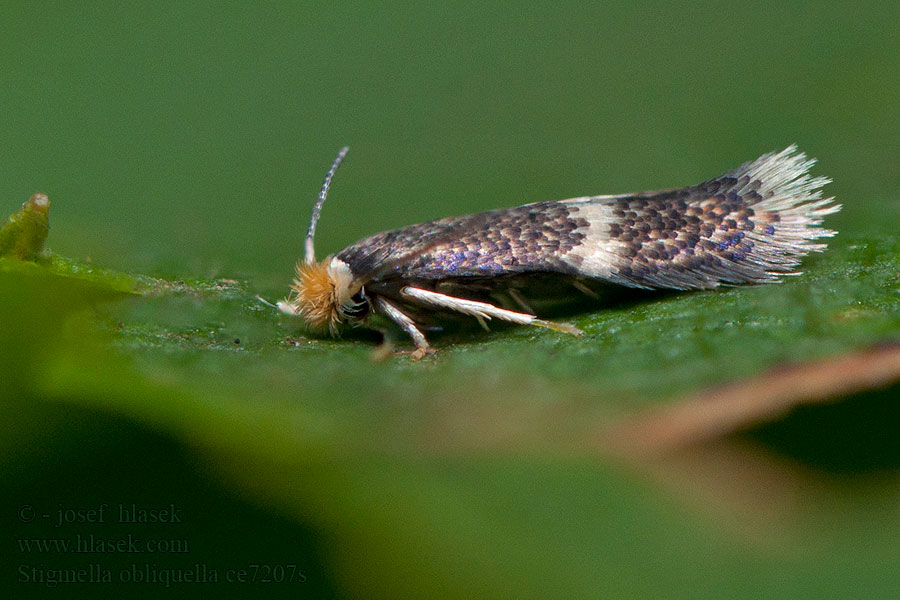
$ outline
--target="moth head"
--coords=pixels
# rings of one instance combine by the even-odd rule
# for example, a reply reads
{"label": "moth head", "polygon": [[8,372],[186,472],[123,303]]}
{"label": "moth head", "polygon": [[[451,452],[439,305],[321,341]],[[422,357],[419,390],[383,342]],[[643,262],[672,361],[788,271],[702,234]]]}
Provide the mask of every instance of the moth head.
{"label": "moth head", "polygon": [[342,323],[356,324],[368,315],[370,304],[361,285],[355,282],[349,267],[346,263],[336,258],[329,257],[319,263],[302,261],[297,264],[295,278],[291,287],[292,295],[280,305],[283,311],[301,316],[310,328],[317,331],[336,333]]}
{"label": "moth head", "polygon": [[341,323],[348,322],[355,325],[369,314],[370,302],[366,297],[361,282],[355,281],[349,266],[338,258],[329,256],[321,262],[316,262],[314,255],[314,237],[316,226],[334,174],[349,150],[345,147],[340,150],[328,171],[313,210],[306,238],[304,259],[297,264],[295,278],[291,287],[292,293],[288,298],[276,305],[279,309],[289,314],[300,315],[311,329],[321,331],[329,330],[332,334],[336,333]]}

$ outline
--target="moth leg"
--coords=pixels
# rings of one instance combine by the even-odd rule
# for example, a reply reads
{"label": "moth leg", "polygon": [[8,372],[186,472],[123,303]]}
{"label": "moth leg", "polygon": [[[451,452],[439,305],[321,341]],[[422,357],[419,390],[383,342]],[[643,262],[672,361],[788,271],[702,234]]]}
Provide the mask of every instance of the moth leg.
{"label": "moth leg", "polygon": [[522,295],[516,290],[512,288],[508,288],[507,292],[510,297],[521,309],[527,313],[533,313],[535,312],[531,306],[527,303]]}
{"label": "moth leg", "polygon": [[371,358],[372,362],[381,362],[392,356],[394,347],[393,342],[386,330],[380,330],[383,336],[382,342],[372,351]]}
{"label": "moth leg", "polygon": [[464,299],[414,287],[405,287],[400,290],[400,295],[407,300],[428,306],[435,307],[468,315],[480,320],[494,318],[519,324],[539,326],[579,336],[583,334],[581,330],[571,325],[555,323],[539,319],[535,316],[503,309],[487,303]]}
{"label": "moth leg", "polygon": [[417,327],[413,320],[392,303],[380,296],[376,296],[374,300],[376,306],[379,311],[388,317],[403,329],[412,340],[416,347],[411,356],[414,360],[418,360],[424,357],[431,349],[425,337]]}
{"label": "moth leg", "polygon": [[596,292],[583,283],[577,280],[572,281],[573,288],[574,287],[586,295],[594,299],[599,299],[600,297]]}

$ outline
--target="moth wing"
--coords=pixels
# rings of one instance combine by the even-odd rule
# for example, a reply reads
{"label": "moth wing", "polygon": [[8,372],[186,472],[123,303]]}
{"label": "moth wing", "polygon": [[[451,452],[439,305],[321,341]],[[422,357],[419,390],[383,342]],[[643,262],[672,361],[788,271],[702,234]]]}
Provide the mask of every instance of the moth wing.
{"label": "moth wing", "polygon": [[797,266],[807,253],[824,249],[825,245],[814,240],[836,233],[819,227],[825,216],[841,209],[831,198],[822,198],[821,188],[830,181],[823,177],[811,177],[807,172],[814,162],[792,146],[779,153],[768,154],[699,185],[671,190],[619,196],[589,198],[573,203],[575,219],[579,216],[588,222],[583,242],[564,258],[584,275],[631,287],[683,289],[714,287],[721,284],[758,283],[776,281]]}
{"label": "moth wing", "polygon": [[822,199],[821,188],[830,180],[807,175],[814,162],[791,146],[778,154],[768,154],[702,184],[677,189],[626,195],[586,197],[538,203],[436,221],[381,233],[356,243],[338,254],[359,280],[437,280],[539,273],[552,273],[594,278],[630,287],[684,289],[714,287],[718,285],[774,281],[797,266],[804,255],[826,248],[815,240],[835,233],[818,227],[825,216],[841,209],[830,198]]}
{"label": "moth wing", "polygon": [[418,259],[444,244],[459,238],[472,230],[482,229],[490,220],[490,215],[503,210],[458,217],[446,218],[379,233],[364,239],[346,248],[337,254],[337,258],[349,265],[356,281],[362,283],[378,278],[387,272],[403,268],[409,262]]}
{"label": "moth wing", "polygon": [[506,275],[540,272],[576,274],[575,270],[561,258],[580,243],[584,235],[576,231],[580,223],[569,218],[571,201],[550,201],[485,212],[465,217],[442,220],[420,226],[414,226],[374,236],[341,253],[339,257],[370,266],[373,259],[383,265],[379,274],[382,279],[430,280],[484,278]]}

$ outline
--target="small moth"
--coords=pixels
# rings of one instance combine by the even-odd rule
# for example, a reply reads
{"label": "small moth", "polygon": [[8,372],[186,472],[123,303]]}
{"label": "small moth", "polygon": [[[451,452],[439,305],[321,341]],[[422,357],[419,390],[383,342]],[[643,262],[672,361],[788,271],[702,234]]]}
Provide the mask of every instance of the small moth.
{"label": "small moth", "polygon": [[398,325],[415,343],[414,359],[432,351],[422,330],[438,314],[461,313],[481,322],[495,319],[581,335],[579,328],[537,318],[524,300],[532,286],[548,288],[558,297],[568,297],[577,290],[588,293],[591,280],[635,288],[687,290],[746,283],[770,283],[791,272],[808,252],[825,250],[826,245],[814,241],[837,233],[820,227],[824,217],[841,209],[831,198],[822,198],[821,188],[831,180],[807,174],[814,162],[792,145],[779,153],[766,154],[720,176],[694,186],[633,194],[582,197],[494,210],[466,216],[446,218],[375,234],[317,262],[313,253],[315,229],[333,177],[349,149],[343,147],[329,169],[313,210],[305,242],[305,258],[297,264],[291,295],[277,305],[284,312],[301,317],[311,329],[336,334],[342,324],[371,326],[378,315]]}

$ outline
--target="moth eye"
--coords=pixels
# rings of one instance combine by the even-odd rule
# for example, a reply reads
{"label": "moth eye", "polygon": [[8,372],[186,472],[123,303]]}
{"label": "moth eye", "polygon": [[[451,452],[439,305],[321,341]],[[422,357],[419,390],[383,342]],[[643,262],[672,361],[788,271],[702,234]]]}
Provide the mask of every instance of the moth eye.
{"label": "moth eye", "polygon": [[342,307],[342,313],[346,318],[360,319],[364,318],[370,311],[371,305],[362,288],[351,299],[351,303]]}

